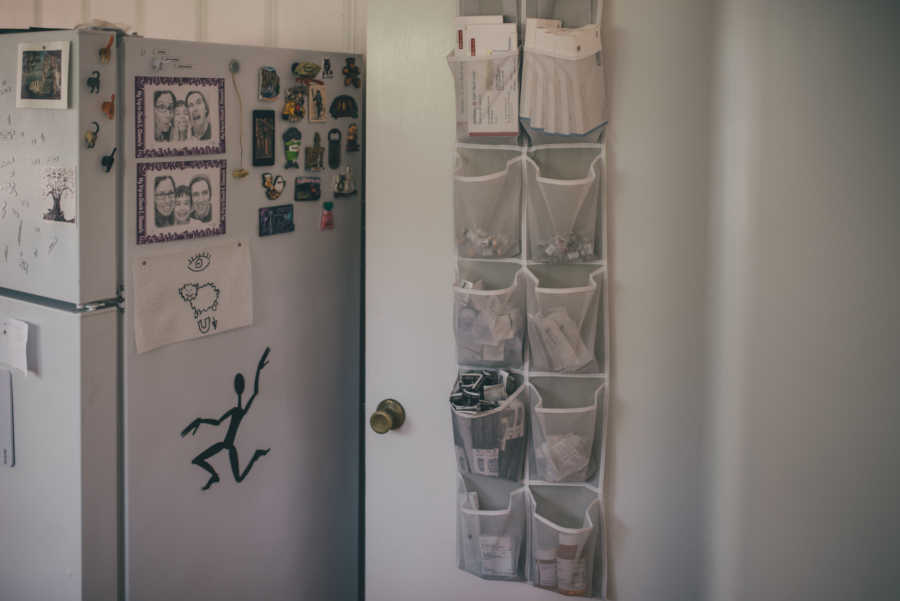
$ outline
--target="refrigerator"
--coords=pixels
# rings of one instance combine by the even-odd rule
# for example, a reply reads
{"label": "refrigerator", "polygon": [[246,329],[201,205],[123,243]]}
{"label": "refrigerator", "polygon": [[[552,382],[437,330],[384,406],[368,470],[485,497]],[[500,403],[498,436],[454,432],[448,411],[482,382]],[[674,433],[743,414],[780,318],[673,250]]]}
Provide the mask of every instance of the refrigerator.
{"label": "refrigerator", "polygon": [[[10,453],[0,468],[0,598],[14,601],[357,598],[359,583],[360,356],[364,66],[362,55],[147,39],[104,30],[66,30],[0,35],[0,321],[4,326],[0,358],[0,445]],[[215,282],[205,266],[224,257]],[[192,325],[187,329],[168,318],[177,314]],[[25,328],[27,343],[11,339]]]}

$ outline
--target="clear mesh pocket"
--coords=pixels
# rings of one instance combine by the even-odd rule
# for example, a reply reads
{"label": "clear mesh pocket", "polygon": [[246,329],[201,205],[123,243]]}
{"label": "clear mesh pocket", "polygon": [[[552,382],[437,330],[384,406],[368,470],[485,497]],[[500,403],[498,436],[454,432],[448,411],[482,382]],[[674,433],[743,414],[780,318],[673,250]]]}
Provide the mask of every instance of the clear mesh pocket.
{"label": "clear mesh pocket", "polygon": [[575,487],[531,486],[528,494],[530,542],[528,576],[530,582],[536,586],[572,596],[591,597],[602,588],[601,505],[596,492],[585,487]]}
{"label": "clear mesh pocket", "polygon": [[526,129],[557,135],[576,136],[586,135],[606,123],[607,106],[603,63],[594,55],[576,59],[557,57],[527,49],[523,55],[522,86],[520,114]]}
{"label": "clear mesh pocket", "polygon": [[451,408],[452,424],[458,467],[461,472],[514,481],[521,480],[525,461],[529,392],[523,384],[494,410],[477,413],[468,413]]}
{"label": "clear mesh pocket", "polygon": [[600,211],[602,145],[593,144],[575,144],[534,147],[526,157],[526,179],[528,258],[532,261],[554,263],[575,263],[600,259],[602,245]]}
{"label": "clear mesh pocket", "polygon": [[458,57],[452,52],[448,54],[447,61],[454,79],[456,104],[457,142],[475,142],[483,144],[509,144],[517,139],[519,132],[519,49],[508,52],[497,52],[489,56],[477,57],[464,56]]}
{"label": "clear mesh pocket", "polygon": [[514,146],[457,145],[457,161],[454,179],[454,226],[458,256],[468,258],[505,258],[519,256],[520,252],[523,161],[522,149]]}
{"label": "clear mesh pocket", "polygon": [[511,263],[477,262],[461,261],[456,283],[453,288],[454,296],[454,325],[458,364],[485,367],[521,367],[523,360],[523,347],[525,328],[525,289],[524,270]]}
{"label": "clear mesh pocket", "polygon": [[533,371],[595,373],[601,371],[603,346],[602,335],[601,303],[604,268],[590,270],[589,266],[562,265],[552,267],[535,265],[526,270],[528,342],[530,364]]}
{"label": "clear mesh pocket", "polygon": [[531,380],[534,389],[531,394],[531,444],[529,448],[530,466],[529,474],[532,480],[550,482],[583,482],[593,477],[599,465],[602,442],[603,397],[606,389],[605,384],[591,378],[565,379],[561,378],[539,377]]}
{"label": "clear mesh pocket", "polygon": [[459,568],[482,578],[500,580],[524,580],[526,553],[526,489],[510,482],[469,475],[458,475],[457,505],[457,559]]}

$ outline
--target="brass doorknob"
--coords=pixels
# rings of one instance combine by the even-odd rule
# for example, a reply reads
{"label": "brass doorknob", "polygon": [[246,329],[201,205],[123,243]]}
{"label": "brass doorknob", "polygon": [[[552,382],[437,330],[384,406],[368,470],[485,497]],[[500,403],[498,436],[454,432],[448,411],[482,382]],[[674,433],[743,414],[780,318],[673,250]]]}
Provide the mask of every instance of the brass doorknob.
{"label": "brass doorknob", "polygon": [[393,429],[399,428],[405,422],[405,411],[402,405],[397,401],[393,399],[385,399],[377,406],[376,411],[370,416],[370,426],[377,434],[384,434]]}

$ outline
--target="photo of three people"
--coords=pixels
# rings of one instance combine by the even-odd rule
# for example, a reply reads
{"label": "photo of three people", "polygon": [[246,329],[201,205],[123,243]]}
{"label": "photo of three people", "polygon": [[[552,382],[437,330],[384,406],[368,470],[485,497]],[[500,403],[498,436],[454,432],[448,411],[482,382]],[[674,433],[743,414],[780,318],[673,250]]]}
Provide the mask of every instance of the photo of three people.
{"label": "photo of three people", "polygon": [[212,136],[211,129],[209,105],[202,92],[195,90],[191,90],[181,99],[177,99],[175,93],[169,89],[162,89],[154,92],[153,96],[154,116],[154,141],[159,142],[197,140],[210,140]]}
{"label": "photo of three people", "polygon": [[177,185],[174,177],[168,174],[155,176],[153,189],[154,209],[154,220],[156,228],[166,228],[179,225],[202,224],[210,223],[212,216],[212,187],[209,177],[203,174],[193,176],[187,184]]}
{"label": "photo of three people", "polygon": [[137,158],[225,153],[224,95],[224,78],[195,78],[149,77],[137,76],[135,80],[135,109],[136,123],[135,150]]}

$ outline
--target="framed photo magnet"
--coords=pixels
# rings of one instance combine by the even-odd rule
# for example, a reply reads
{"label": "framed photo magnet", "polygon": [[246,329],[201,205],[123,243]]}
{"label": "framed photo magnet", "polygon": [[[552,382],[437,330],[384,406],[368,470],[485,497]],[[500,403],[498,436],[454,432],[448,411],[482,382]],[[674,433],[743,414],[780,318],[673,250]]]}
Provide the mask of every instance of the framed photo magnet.
{"label": "framed photo magnet", "polygon": [[67,40],[58,42],[32,43],[23,43],[18,45],[16,108],[26,108],[68,109],[69,56],[70,44]]}

